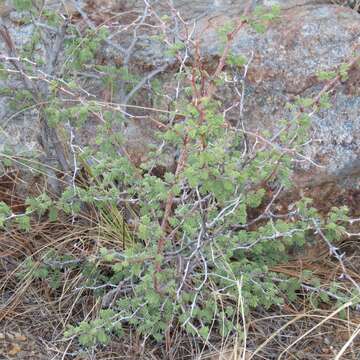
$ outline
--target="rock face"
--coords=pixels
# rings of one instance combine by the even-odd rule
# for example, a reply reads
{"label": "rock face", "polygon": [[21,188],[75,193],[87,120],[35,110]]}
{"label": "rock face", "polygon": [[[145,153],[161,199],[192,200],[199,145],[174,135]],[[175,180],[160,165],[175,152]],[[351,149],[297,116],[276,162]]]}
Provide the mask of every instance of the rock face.
{"label": "rock face", "polygon": [[[324,82],[318,82],[316,72],[334,70],[342,63],[347,62],[355,55],[360,55],[360,15],[348,8],[324,4],[320,1],[294,2],[292,6],[289,1],[271,1],[271,3],[284,3],[287,9],[282,12],[281,20],[270,27],[266,34],[260,36],[247,28],[240,32],[233,44],[233,53],[243,54],[248,58],[253,57],[247,78],[244,106],[244,124],[251,129],[274,128],[276,121],[287,116],[285,104],[292,101],[295,96],[308,97],[316,95],[324,86]],[[341,83],[331,97],[331,108],[313,117],[313,141],[307,150],[310,157],[326,167],[321,174],[327,173],[335,177],[346,168],[356,173],[350,164],[359,167],[357,160],[360,156],[360,64],[349,73],[349,79]],[[208,56],[216,54],[218,47],[215,32],[210,29],[203,34],[203,40]],[[227,20],[228,15],[219,15],[216,22],[212,19],[212,23],[221,24]],[[203,19],[198,26],[202,26],[208,19]],[[357,179],[353,177],[352,185],[356,185]],[[309,175],[314,173],[308,170]]]}
{"label": "rock face", "polygon": [[[307,97],[317,94],[326,83],[317,80],[316,73],[321,70],[335,70],[343,63],[360,54],[360,15],[350,8],[334,5],[333,1],[321,0],[260,0],[252,1],[252,5],[280,5],[283,9],[280,19],[272,24],[265,34],[259,34],[248,27],[242,29],[233,42],[232,52],[251,60],[245,83],[244,112],[244,126],[249,129],[275,129],[278,120],[287,117],[286,103],[293,101],[296,96]],[[349,75],[349,79],[340,83],[331,97],[332,108],[323,111],[313,117],[313,141],[307,148],[308,155],[325,167],[321,170],[312,168],[306,163],[298,173],[298,183],[309,184],[325,177],[344,180],[349,175],[347,185],[357,186],[357,178],[360,172],[360,65],[354,67]],[[244,8],[244,0],[173,0],[174,5],[180,12],[185,20],[195,23],[195,33],[201,40],[203,56],[209,61],[218,56],[221,45],[216,30],[230,20],[238,19]],[[0,146],[15,138],[10,134],[18,134],[19,138],[16,142],[18,147],[34,147],[35,139],[29,117],[17,116],[10,124],[6,122],[8,110],[5,99],[0,97],[1,111],[0,125],[11,135],[9,141],[1,135]],[[142,39],[142,45],[136,50],[134,59],[151,68],[161,66],[166,60],[161,49],[150,37]],[[131,141],[129,149],[141,157],[145,144],[150,141],[151,136],[144,123],[135,123],[129,127],[126,134]],[[12,27],[12,32],[19,43],[29,29],[21,26]],[[166,84],[172,81],[173,75],[170,70],[161,75]],[[130,1],[117,1],[117,6],[126,8]],[[135,0],[131,2],[132,9],[144,2]],[[219,94],[228,99],[232,94]]]}
{"label": "rock face", "polygon": [[[245,83],[244,114],[245,127],[250,130],[275,128],[278,120],[285,118],[289,115],[285,105],[298,97],[312,97],[319,93],[326,83],[319,81],[316,75],[319,71],[332,71],[360,54],[360,15],[348,7],[343,7],[332,4],[325,0],[264,0],[256,4],[271,5],[279,5],[283,8],[281,18],[270,26],[265,34],[259,34],[248,27],[242,29],[233,42],[232,51],[235,55],[243,55],[248,59],[252,58]],[[360,64],[350,72],[348,80],[341,82],[331,97],[331,108],[313,116],[313,141],[307,148],[307,155],[324,167],[320,168],[311,167],[309,163],[304,163],[295,178],[299,185],[310,185],[332,180],[351,186],[358,186],[360,150]],[[223,1],[200,1],[196,6],[193,13],[196,19],[196,31],[202,42],[202,55],[210,60],[219,55],[220,43],[216,30],[231,20],[236,20],[242,12],[244,1]],[[151,52],[152,46],[145,50],[150,63],[159,64],[159,52]],[[191,17],[188,10],[192,8],[189,1],[178,1],[179,9],[184,9],[186,16]],[[228,99],[235,94],[224,93],[222,98]]]}

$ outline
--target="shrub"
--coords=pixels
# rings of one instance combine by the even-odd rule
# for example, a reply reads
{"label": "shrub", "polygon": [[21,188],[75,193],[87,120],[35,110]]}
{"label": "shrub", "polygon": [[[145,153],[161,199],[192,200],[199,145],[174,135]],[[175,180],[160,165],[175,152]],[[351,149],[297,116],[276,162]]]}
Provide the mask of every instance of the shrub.
{"label": "shrub", "polygon": [[[75,36],[75,25],[63,21],[55,14],[44,13],[42,20],[50,26],[59,26],[53,50],[59,52],[50,64],[46,65],[44,51],[40,62],[38,52],[31,48],[24,49],[28,62],[37,59],[37,66],[9,58],[7,64],[20,71],[25,88],[17,92],[20,102],[43,103],[38,109],[41,120],[41,130],[46,151],[56,155],[63,172],[66,185],[57,199],[45,193],[27,200],[27,211],[22,214],[14,214],[4,202],[0,207],[0,226],[9,226],[15,220],[24,232],[31,226],[31,216],[49,216],[52,222],[61,214],[70,215],[74,221],[91,206],[106,220],[110,233],[119,232],[124,244],[123,250],[101,247],[95,257],[74,264],[72,259],[62,259],[57,253],[46,254],[44,264],[36,268],[30,258],[25,261],[22,276],[31,270],[39,281],[51,276],[53,289],[59,286],[59,263],[77,268],[83,279],[83,289],[89,289],[101,300],[102,308],[95,319],[71,325],[65,332],[66,337],[76,337],[83,346],[109,343],[112,334],[122,335],[126,326],[131,326],[143,337],[161,341],[177,328],[206,342],[210,335],[226,336],[243,331],[241,316],[258,307],[282,306],[284,299],[293,300],[303,284],[317,292],[316,279],[304,275],[304,282],[272,273],[269,268],[287,260],[290,250],[302,248],[309,237],[321,236],[335,256],[340,255],[331,244],[347,232],[343,226],[348,220],[346,209],[335,209],[326,217],[321,217],[311,205],[311,199],[304,198],[282,211],[275,210],[280,196],[292,187],[291,177],[294,160],[308,160],[301,150],[308,139],[312,113],[327,104],[325,95],[316,99],[300,99],[290,106],[289,118],[279,122],[275,133],[246,131],[239,121],[228,118],[227,105],[216,99],[215,92],[222,87],[244,86],[243,80],[236,79],[234,72],[244,71],[249,59],[231,53],[232,40],[243,26],[252,26],[260,32],[269,21],[276,21],[278,8],[269,12],[259,9],[252,15],[246,14],[238,24],[229,25],[218,33],[225,43],[213,71],[207,69],[198,44],[192,40],[185,25],[185,38],[177,33],[173,42],[170,22],[182,19],[164,18],[152,13],[163,32],[157,36],[167,47],[167,55],[176,66],[176,96],[172,99],[157,136],[158,144],[149,154],[149,160],[137,167],[126,154],[120,151],[124,140],[114,129],[121,129],[131,120],[131,98],[146,84],[130,71],[129,60],[132,48],[125,50],[123,67],[96,65],[96,55],[101,44],[111,44],[107,29],[98,30],[91,26],[82,39]],[[80,70],[85,68],[101,74],[104,86],[117,87],[126,103],[119,105],[93,100],[86,93],[78,76]],[[94,114],[101,119],[95,146],[81,147],[76,144],[76,134]],[[155,96],[161,89],[161,81],[153,79],[159,72],[154,71],[148,74],[149,91]],[[168,163],[168,148],[176,155],[174,170],[169,167],[160,175],[154,170]],[[40,15],[28,3],[18,0],[17,7]],[[335,291],[329,293],[340,302],[345,300],[345,295]],[[57,47],[63,39],[65,44],[63,60]],[[331,79],[339,75],[322,72],[321,79]],[[45,83],[39,74],[44,68],[49,71]],[[241,114],[241,97],[238,104],[231,104]],[[132,25],[139,31],[142,19]],[[320,291],[323,300],[328,300],[328,294]],[[80,181],[80,173],[85,174],[86,181]],[[64,133],[65,142],[61,142],[59,133]],[[188,54],[193,54],[191,62],[187,61]]]}

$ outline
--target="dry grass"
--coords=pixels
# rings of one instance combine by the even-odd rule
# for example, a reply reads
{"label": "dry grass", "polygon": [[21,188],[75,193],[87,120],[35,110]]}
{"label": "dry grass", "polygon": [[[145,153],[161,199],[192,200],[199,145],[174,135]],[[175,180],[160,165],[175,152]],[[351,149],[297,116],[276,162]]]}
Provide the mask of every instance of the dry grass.
{"label": "dry grass", "polygon": [[[55,249],[58,254],[71,255],[80,261],[93,257],[97,254],[100,247],[105,246],[120,250],[129,244],[124,241],[124,232],[121,213],[113,214],[114,208],[107,213],[91,212],[74,222],[66,217],[53,224],[43,219],[33,220],[31,232],[26,233],[13,229],[0,233],[0,339],[4,350],[0,354],[6,359],[13,349],[13,359],[170,359],[226,360],[275,359],[359,359],[360,313],[349,302],[338,309],[332,304],[322,304],[316,309],[308,297],[300,296],[294,304],[290,302],[281,307],[273,308],[268,311],[260,309],[245,317],[242,304],[241,287],[239,288],[238,311],[236,319],[244,335],[224,339],[211,337],[204,343],[189,337],[176,328],[172,335],[172,345],[169,349],[164,345],[141,339],[130,329],[123,338],[116,338],[107,346],[85,351],[73,340],[64,340],[62,335],[66,326],[95,316],[100,308],[100,301],[88,290],[81,287],[83,276],[75,269],[65,268],[61,274],[61,286],[55,290],[51,289],[47,280],[39,280],[34,276],[35,270],[49,250]],[[320,279],[322,288],[327,289],[330,283],[341,275],[341,269],[325,248],[317,244],[289,262],[273,268],[274,272],[301,278],[302,270],[310,270]],[[360,246],[357,241],[347,241],[341,247],[347,254],[348,271],[353,278],[360,282],[359,268]],[[23,206],[22,198],[16,193],[15,178],[0,186],[1,200],[19,208]],[[35,266],[25,277],[19,277],[25,258],[33,258]],[[26,340],[15,346],[14,333],[21,334]],[[343,290],[348,292],[350,285],[343,281]]]}

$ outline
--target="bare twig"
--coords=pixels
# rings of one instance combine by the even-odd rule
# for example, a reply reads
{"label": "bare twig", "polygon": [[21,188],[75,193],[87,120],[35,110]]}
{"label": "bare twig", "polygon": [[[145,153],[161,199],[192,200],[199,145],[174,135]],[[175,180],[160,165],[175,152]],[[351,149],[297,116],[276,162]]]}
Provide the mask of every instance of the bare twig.
{"label": "bare twig", "polygon": [[[49,94],[49,90],[47,86],[44,90],[45,94],[41,94],[41,89],[27,76],[26,72],[21,62],[17,60],[17,56],[14,44],[7,28],[4,24],[0,24],[0,34],[7,47],[8,55],[11,63],[19,72],[26,87],[32,94],[35,100],[39,103],[43,103],[42,96],[47,97]],[[50,138],[55,150],[58,161],[63,170],[66,175],[69,173],[70,167],[66,157],[64,149],[55,128],[51,128],[47,123],[47,121],[42,113],[41,119],[41,123],[43,127],[43,132],[44,142],[46,142],[46,137]],[[55,42],[56,47],[54,50],[57,55],[52,59],[50,70],[54,70],[54,66],[57,60],[65,31],[63,29],[58,35],[60,40]],[[65,29],[68,24],[64,24]]]}

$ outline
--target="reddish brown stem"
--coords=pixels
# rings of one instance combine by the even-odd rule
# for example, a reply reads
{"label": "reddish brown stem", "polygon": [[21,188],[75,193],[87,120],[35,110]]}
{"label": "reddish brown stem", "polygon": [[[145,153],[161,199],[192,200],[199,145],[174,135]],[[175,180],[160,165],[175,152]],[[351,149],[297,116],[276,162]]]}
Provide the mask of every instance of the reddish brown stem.
{"label": "reddish brown stem", "polygon": [[[227,34],[227,41],[224,50],[217,66],[209,81],[207,74],[203,67],[201,60],[199,41],[196,41],[195,46],[195,62],[191,74],[191,84],[193,92],[193,104],[199,113],[199,124],[205,123],[206,119],[205,110],[202,103],[203,98],[211,99],[213,96],[216,88],[213,80],[219,76],[223,70],[231,47],[232,42],[235,36],[247,22],[246,20],[241,20],[238,24],[235,29]],[[166,201],[164,215],[162,220],[161,227],[163,234],[159,240],[157,246],[157,253],[158,257],[155,263],[155,270],[153,276],[154,287],[157,292],[161,293],[157,275],[161,270],[161,262],[160,258],[163,254],[166,242],[166,236],[168,221],[171,215],[174,201],[174,194],[170,192]],[[187,157],[187,147],[189,139],[187,133],[184,138],[182,150],[180,155],[175,174],[175,180],[176,182],[185,168]],[[200,135],[201,151],[203,151],[206,147],[206,141],[205,134]],[[250,0],[244,12],[245,17],[248,14],[251,8],[251,2]],[[196,82],[197,78],[197,72],[201,74],[199,89]]]}

